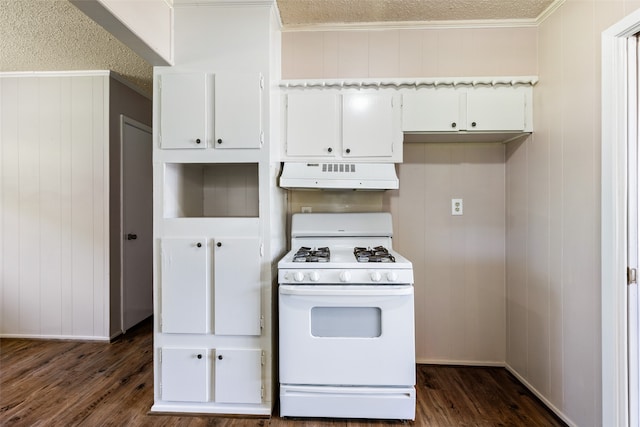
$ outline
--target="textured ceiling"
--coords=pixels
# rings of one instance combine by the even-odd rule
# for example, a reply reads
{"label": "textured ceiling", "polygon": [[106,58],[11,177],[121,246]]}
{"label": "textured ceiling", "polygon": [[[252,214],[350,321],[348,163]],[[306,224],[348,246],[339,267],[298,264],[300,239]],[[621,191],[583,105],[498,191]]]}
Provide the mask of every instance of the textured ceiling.
{"label": "textured ceiling", "polygon": [[115,71],[150,95],[152,87],[152,66],[66,0],[0,0],[0,71],[52,71],[75,70],[110,70]]}
{"label": "textured ceiling", "polygon": [[300,26],[322,24],[343,24],[356,23],[440,21],[473,20],[518,20],[523,19],[534,20],[552,4],[555,0],[277,0],[282,20],[284,26]]}
{"label": "textured ceiling", "polygon": [[[0,0],[0,71],[45,71],[106,69],[116,72],[139,87],[147,94],[151,94],[152,82],[152,66],[66,0]],[[534,20],[555,0],[277,0],[284,28],[296,28],[323,25],[365,24],[410,22],[414,23],[464,20]],[[193,2],[206,2],[215,0],[174,0],[175,4]]]}

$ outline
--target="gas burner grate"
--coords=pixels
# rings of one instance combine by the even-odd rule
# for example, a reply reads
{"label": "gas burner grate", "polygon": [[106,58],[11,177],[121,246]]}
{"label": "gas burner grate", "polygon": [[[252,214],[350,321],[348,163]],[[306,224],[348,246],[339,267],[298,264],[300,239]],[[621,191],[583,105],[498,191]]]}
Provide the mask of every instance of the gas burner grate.
{"label": "gas burner grate", "polygon": [[358,262],[378,262],[382,263],[395,262],[395,257],[389,253],[388,249],[382,246],[377,246],[373,248],[357,247],[354,248],[354,255]]}
{"label": "gas burner grate", "polygon": [[328,247],[324,247],[318,248],[314,250],[309,247],[300,247],[294,255],[293,260],[295,262],[329,262],[330,258],[330,251]]}

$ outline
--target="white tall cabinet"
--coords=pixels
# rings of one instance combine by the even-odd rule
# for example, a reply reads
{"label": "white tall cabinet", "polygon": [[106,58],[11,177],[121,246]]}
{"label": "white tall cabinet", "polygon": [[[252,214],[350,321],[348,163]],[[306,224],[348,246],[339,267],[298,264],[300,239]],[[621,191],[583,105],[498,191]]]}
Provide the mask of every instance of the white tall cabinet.
{"label": "white tall cabinet", "polygon": [[152,412],[178,412],[271,415],[275,395],[272,309],[277,277],[276,263],[285,250],[285,195],[276,182],[279,171],[279,99],[277,85],[280,78],[280,55],[279,23],[273,1],[229,2],[210,1],[205,3],[176,3],[175,8],[175,66],[156,68],[154,74],[154,347],[155,395]]}

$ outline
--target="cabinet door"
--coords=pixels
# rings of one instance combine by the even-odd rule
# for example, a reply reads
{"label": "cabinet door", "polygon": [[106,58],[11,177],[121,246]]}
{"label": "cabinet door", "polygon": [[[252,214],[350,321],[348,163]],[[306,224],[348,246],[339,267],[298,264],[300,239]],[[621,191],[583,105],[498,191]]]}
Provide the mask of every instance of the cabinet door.
{"label": "cabinet door", "polygon": [[207,247],[205,239],[173,239],[169,238],[161,240],[161,309],[162,329],[163,333],[208,333],[207,308]]}
{"label": "cabinet door", "polygon": [[207,349],[201,348],[197,349],[189,348],[162,348],[160,351],[161,375],[161,399],[165,401],[200,402],[205,402],[209,400],[209,388],[207,379],[210,377],[209,368],[210,363]]}
{"label": "cabinet door", "polygon": [[480,89],[467,92],[467,131],[521,131],[525,129],[525,96],[523,92],[510,90],[488,89]]}
{"label": "cabinet door", "polygon": [[217,349],[215,363],[215,381],[214,400],[218,403],[234,403],[257,404],[261,403],[262,399],[262,375],[261,350],[257,349]]}
{"label": "cabinet door", "polygon": [[261,312],[260,308],[261,302],[260,267],[261,257],[258,238],[228,238],[215,241],[214,252],[214,334],[219,335],[261,335],[260,318]]}
{"label": "cabinet door", "polygon": [[456,131],[460,128],[464,128],[464,124],[459,122],[460,112],[460,106],[463,99],[458,91],[448,89],[426,89],[403,95],[402,128],[403,132],[441,132]]}
{"label": "cabinet door", "polygon": [[161,149],[178,149],[207,148],[206,122],[209,112],[207,106],[207,74],[201,72],[192,73],[164,74],[160,76],[160,127],[159,136]]}
{"label": "cabinet door", "polygon": [[261,112],[262,92],[262,76],[257,73],[238,73],[234,74],[215,74],[215,127],[214,148],[219,149],[260,148],[263,137]]}
{"label": "cabinet door", "polygon": [[387,94],[344,94],[343,99],[343,133],[342,156],[346,158],[357,157],[389,157],[393,155],[394,144],[400,140],[400,129],[395,126],[395,115],[396,107],[393,95]]}
{"label": "cabinet door", "polygon": [[293,157],[335,157],[340,147],[340,122],[339,107],[340,98],[338,94],[324,93],[292,93],[287,96],[286,129],[286,155]]}

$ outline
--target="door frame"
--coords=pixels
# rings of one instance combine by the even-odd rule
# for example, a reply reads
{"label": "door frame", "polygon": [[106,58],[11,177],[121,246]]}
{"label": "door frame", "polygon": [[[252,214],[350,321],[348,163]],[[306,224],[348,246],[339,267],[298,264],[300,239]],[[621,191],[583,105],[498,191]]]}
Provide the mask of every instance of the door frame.
{"label": "door frame", "polygon": [[120,241],[119,253],[121,258],[120,263],[120,269],[119,273],[120,279],[120,329],[122,333],[126,333],[125,324],[125,309],[124,305],[125,289],[124,290],[125,283],[124,270],[125,266],[124,257],[124,250],[125,240],[124,238],[126,231],[124,227],[125,221],[125,208],[123,199],[124,195],[125,180],[124,173],[124,162],[125,150],[124,146],[125,126],[129,125],[149,133],[153,137],[153,132],[152,127],[135,120],[121,113],[120,118],[120,133],[119,137],[120,161],[119,169],[120,173],[120,189],[119,187],[120,200],[119,243]]}
{"label": "door frame", "polygon": [[629,83],[628,63],[629,57],[627,48],[629,39],[640,31],[640,9],[602,32],[602,86],[601,207],[601,314],[602,364],[602,425],[615,426],[627,426],[629,422],[629,377],[627,349],[628,345],[627,280],[627,234],[628,146],[629,134],[628,105]]}

